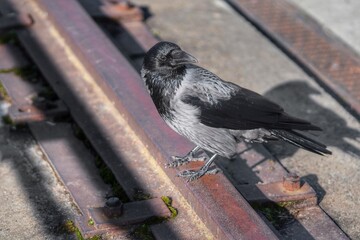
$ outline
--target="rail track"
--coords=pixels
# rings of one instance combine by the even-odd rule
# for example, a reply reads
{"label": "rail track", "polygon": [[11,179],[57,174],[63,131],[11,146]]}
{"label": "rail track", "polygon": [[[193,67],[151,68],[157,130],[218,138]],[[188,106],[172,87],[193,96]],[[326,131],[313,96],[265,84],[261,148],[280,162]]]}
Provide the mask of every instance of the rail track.
{"label": "rail track", "polygon": [[[99,235],[117,238],[128,237],[166,239],[347,239],[346,235],[318,205],[316,194],[312,187],[297,176],[286,171],[264,147],[241,144],[242,154],[236,171],[228,168],[225,161],[218,161],[217,165],[223,169],[223,173],[202,178],[198,181],[189,183],[176,176],[180,169],[168,169],[164,167],[172,154],[182,155],[192,148],[192,144],[171,131],[159,117],[143,85],[138,72],[145,52],[158,41],[142,21],[144,17],[142,9],[122,1],[72,1],[68,0],[58,1],[48,0],[28,1],[25,5],[22,1],[9,0],[0,2],[0,31],[16,31],[16,37],[9,35],[11,40],[1,45],[0,54],[1,81],[11,102],[8,119],[11,124],[26,124],[29,128],[58,176],[72,197],[78,213],[75,223],[84,237]],[[192,163],[191,167],[196,167],[197,163]],[[259,170],[254,173],[254,165]]]}

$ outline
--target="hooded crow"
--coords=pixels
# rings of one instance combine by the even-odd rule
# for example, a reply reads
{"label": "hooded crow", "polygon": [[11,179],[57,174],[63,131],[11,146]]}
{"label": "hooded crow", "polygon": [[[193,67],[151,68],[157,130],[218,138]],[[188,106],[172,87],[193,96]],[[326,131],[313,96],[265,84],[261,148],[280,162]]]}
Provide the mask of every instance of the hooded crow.
{"label": "hooded crow", "polygon": [[200,148],[213,154],[199,170],[185,170],[178,175],[190,181],[197,179],[206,174],[215,174],[218,169],[208,170],[217,155],[229,158],[236,156],[237,144],[243,140],[250,143],[257,142],[263,143],[272,140],[281,140],[320,155],[331,154],[324,145],[301,134],[297,131],[316,130],[322,130],[308,121],[290,116],[277,104],[250,90],[241,87],[233,83],[225,81],[209,71],[196,65],[197,59],[184,51],[176,44],[164,41],[156,44],[146,54],[141,71],[141,76],[160,115],[171,128],[194,143],[196,147],[185,156],[181,157],[174,156],[172,162],[166,165],[170,167],[176,167],[187,163],[191,161],[206,160],[202,158],[195,158],[195,154]]}

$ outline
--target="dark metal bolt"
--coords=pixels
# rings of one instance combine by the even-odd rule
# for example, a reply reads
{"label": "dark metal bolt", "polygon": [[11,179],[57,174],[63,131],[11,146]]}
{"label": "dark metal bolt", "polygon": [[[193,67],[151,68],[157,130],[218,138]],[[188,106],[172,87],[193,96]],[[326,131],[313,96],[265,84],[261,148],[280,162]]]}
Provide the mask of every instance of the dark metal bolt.
{"label": "dark metal bolt", "polygon": [[119,198],[115,197],[109,197],[111,198],[107,199],[106,204],[107,207],[116,207],[120,205],[121,205],[122,202],[121,202]]}
{"label": "dark metal bolt", "polygon": [[287,175],[283,177],[283,187],[288,191],[295,191],[300,189],[301,187],[300,181],[300,177],[294,173],[288,173]]}
{"label": "dark metal bolt", "polygon": [[23,105],[25,106],[20,106],[18,109],[19,112],[31,112],[31,108],[27,105]]}

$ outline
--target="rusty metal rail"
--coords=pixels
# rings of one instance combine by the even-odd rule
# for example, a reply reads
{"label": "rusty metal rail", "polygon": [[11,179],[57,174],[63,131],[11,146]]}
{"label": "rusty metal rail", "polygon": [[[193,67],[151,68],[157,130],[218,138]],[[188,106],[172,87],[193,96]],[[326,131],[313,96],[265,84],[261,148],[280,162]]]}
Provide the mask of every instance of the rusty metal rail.
{"label": "rusty metal rail", "polygon": [[[298,178],[290,175],[275,161],[261,159],[274,159],[263,147],[242,145],[243,151],[241,158],[246,161],[247,166],[238,166],[238,174],[233,174],[227,167],[227,161],[217,161],[218,165],[224,169],[225,175],[207,176],[195,182],[188,183],[174,176],[181,170],[163,168],[172,155],[182,155],[192,148],[192,144],[170,130],[159,117],[144,87],[139,75],[113,44],[118,46],[135,67],[139,67],[143,54],[157,41],[140,21],[139,8],[117,1],[78,1],[64,1],[38,0],[25,5],[16,0],[8,0],[6,4],[0,4],[4,12],[30,13],[34,23],[30,28],[19,30],[18,35],[23,46],[38,66],[48,82],[68,108],[64,108],[62,103],[51,109],[37,108],[27,100],[25,111],[20,111],[24,97],[37,93],[36,85],[25,83],[24,92],[15,96],[18,82],[2,81],[15,103],[13,107],[21,116],[11,118],[20,122],[30,122],[29,126],[59,176],[70,191],[82,215],[76,220],[85,237],[104,232],[125,236],[127,231],[121,229],[124,225],[141,222],[152,216],[167,216],[168,211],[158,198],[163,195],[170,195],[182,215],[171,221],[159,223],[150,227],[155,239],[274,239],[296,235],[304,238],[325,236],[329,239],[346,239],[345,235],[318,206],[315,192],[309,185]],[[69,112],[84,132],[94,148],[114,174],[131,202],[112,208],[105,207],[108,190],[99,177],[85,150],[72,135],[67,123],[57,123],[53,126],[43,122],[37,123],[31,122],[51,119]],[[279,206],[294,220],[286,229],[275,229],[264,213],[264,208]],[[249,173],[245,171],[255,165],[259,166],[257,177],[263,184],[247,179],[245,184],[239,184]],[[159,197],[152,200],[136,202],[139,191],[147,196]],[[198,216],[203,224],[192,223],[197,221]],[[89,190],[79,187],[89,185]],[[112,37],[112,43],[105,34]],[[297,218],[301,214],[306,218]],[[63,157],[60,152],[66,153]]]}
{"label": "rusty metal rail", "polygon": [[27,123],[32,133],[55,171],[71,195],[80,214],[76,220],[78,226],[85,237],[107,233],[111,233],[117,236],[129,236],[129,226],[145,222],[150,219],[162,217],[166,218],[170,217],[171,213],[165,203],[159,197],[145,200],[122,203],[118,197],[114,197],[114,193],[101,177],[100,172],[96,165],[96,156],[76,137],[71,123],[55,120],[68,114],[67,108],[58,104],[60,100],[42,99],[43,105],[55,103],[50,111],[45,108],[39,108],[39,95],[44,89],[44,81],[40,75],[31,76],[18,73],[30,67],[30,62],[20,55],[21,51],[17,45],[0,45],[5,51],[0,52],[0,69],[6,73],[0,74],[2,84],[9,95],[12,104],[9,110],[9,117],[13,125]]}
{"label": "rusty metal rail", "polygon": [[[159,198],[123,203],[116,197],[114,197],[108,185],[104,183],[95,164],[95,157],[88,150],[80,140],[76,138],[69,123],[58,123],[50,124],[46,122],[30,123],[29,127],[35,138],[40,145],[58,175],[62,180],[72,197],[81,214],[77,219],[77,223],[85,237],[93,235],[114,232],[118,235],[127,236],[129,231],[128,228],[122,229],[120,227],[142,223],[149,219],[156,217],[170,217],[171,213],[163,201]],[[113,199],[114,204],[108,204]]]}
{"label": "rusty metal rail", "polygon": [[322,85],[326,89],[330,91],[348,110],[358,118],[360,118],[360,57],[340,40],[324,28],[301,10],[285,0],[263,1],[241,0],[225,0],[229,3],[242,15],[290,56]]}

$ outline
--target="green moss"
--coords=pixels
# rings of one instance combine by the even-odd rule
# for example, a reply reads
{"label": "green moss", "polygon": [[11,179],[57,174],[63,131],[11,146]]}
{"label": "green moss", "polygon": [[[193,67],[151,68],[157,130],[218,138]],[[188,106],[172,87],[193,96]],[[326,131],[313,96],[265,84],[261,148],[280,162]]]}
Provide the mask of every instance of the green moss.
{"label": "green moss", "polygon": [[64,225],[65,231],[68,233],[74,233],[76,236],[77,240],[85,240],[80,231],[76,226],[75,223],[71,220],[67,220]]}
{"label": "green moss", "polygon": [[290,206],[294,204],[293,202],[283,202],[279,203],[273,203],[261,205],[257,204],[252,204],[253,208],[261,212],[269,221],[276,229],[280,230],[284,226],[294,221],[293,213],[289,211],[286,207]]}
{"label": "green moss", "polygon": [[0,44],[15,44],[13,45],[19,44],[19,41],[17,36],[15,32],[13,31],[11,31],[5,34],[0,36]]}
{"label": "green moss", "polygon": [[64,228],[66,232],[72,234],[72,233],[76,235],[77,240],[100,240],[102,239],[101,236],[96,235],[92,237],[88,238],[84,238],[81,233],[79,229],[72,220],[67,220],[64,225]]}
{"label": "green moss", "polygon": [[4,123],[10,125],[14,125],[14,123],[11,118],[7,115],[5,116],[3,116],[2,119]]}
{"label": "green moss", "polygon": [[166,196],[162,196],[161,198],[164,202],[170,211],[171,213],[171,217],[169,218],[175,218],[178,214],[178,213],[177,209],[172,206],[172,199],[170,197]]}
{"label": "green moss", "polygon": [[143,240],[155,240],[155,238],[152,233],[148,224],[142,224],[135,229],[133,233],[135,236],[136,237]]}
{"label": "green moss", "polygon": [[117,197],[123,202],[128,202],[130,201],[125,192],[118,182],[112,171],[111,171],[100,157],[101,156],[96,156],[95,161],[95,163],[97,167],[99,170],[100,175],[106,184],[108,184],[111,186],[113,194],[115,194],[113,196]]}
{"label": "green moss", "polygon": [[11,99],[7,92],[5,88],[0,81],[0,97],[4,99],[6,101],[11,102]]}
{"label": "green moss", "polygon": [[26,66],[18,68],[0,69],[0,73],[13,73],[18,76],[25,80],[37,81],[41,75],[39,70],[38,69],[35,65],[29,65],[27,66]]}
{"label": "green moss", "polygon": [[171,205],[172,201],[168,196],[162,196],[161,198],[167,206]]}
{"label": "green moss", "polygon": [[64,228],[67,233],[75,233],[77,229],[77,228],[72,220],[66,220],[66,221],[63,227],[64,227]]}
{"label": "green moss", "polygon": [[93,219],[91,217],[88,221],[88,225],[93,226],[95,224]]}
{"label": "green moss", "polygon": [[[144,223],[140,225],[134,230],[133,234],[134,234],[136,238],[139,238],[145,240],[153,240],[155,239],[151,232],[150,227],[150,225],[157,224],[158,224],[165,221],[169,219],[169,218],[159,217],[154,217],[150,219],[149,219]],[[178,213],[177,209],[175,209],[172,205],[172,200],[170,197],[166,196],[162,196],[161,198],[172,213],[170,218],[176,217]]]}
{"label": "green moss", "polygon": [[290,208],[294,206],[300,202],[298,201],[282,201],[284,202],[280,202],[276,203],[279,207],[286,208]]}
{"label": "green moss", "polygon": [[40,77],[40,73],[38,69],[35,65],[30,65],[20,68],[14,68],[13,71],[15,74],[26,80],[30,80],[37,79]]}
{"label": "green moss", "polygon": [[135,188],[134,190],[133,199],[136,201],[147,200],[153,198],[150,194],[145,192],[141,189]]}
{"label": "green moss", "polygon": [[[41,75],[41,74],[38,69],[35,65],[30,65],[23,67],[19,68],[1,69],[0,68],[0,73],[13,73],[25,80],[36,82],[38,81]],[[48,100],[53,101],[57,100],[58,98],[54,91],[46,84],[44,83],[45,84],[43,88],[38,94],[39,97],[42,97]],[[5,88],[0,84],[0,95],[3,97],[10,99],[7,94]]]}

